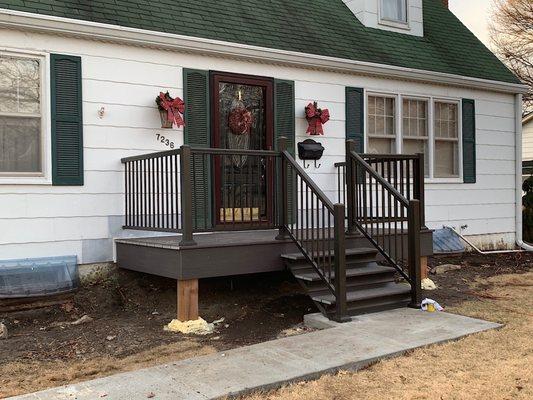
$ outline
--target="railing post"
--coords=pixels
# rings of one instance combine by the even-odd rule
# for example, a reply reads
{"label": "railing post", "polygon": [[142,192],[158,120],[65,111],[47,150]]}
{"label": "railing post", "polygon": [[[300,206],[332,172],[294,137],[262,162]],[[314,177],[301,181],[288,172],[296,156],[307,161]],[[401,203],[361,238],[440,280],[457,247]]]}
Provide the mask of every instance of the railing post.
{"label": "railing post", "polygon": [[353,169],[353,165],[352,160],[350,155],[352,151],[355,151],[356,147],[354,140],[347,140],[345,146],[346,152],[345,157],[346,179],[346,202],[347,212],[348,226],[347,233],[352,234],[356,232],[355,223],[355,206],[354,202],[355,198],[355,175]]}
{"label": "railing post", "polygon": [[280,180],[279,186],[279,192],[275,199],[278,203],[279,217],[280,218],[279,225],[279,232],[276,238],[278,240],[285,240],[291,238],[287,230],[287,226],[289,222],[288,209],[288,177],[287,164],[285,159],[283,153],[287,148],[287,137],[281,136],[278,140],[278,150],[280,153],[280,170],[278,176]]}
{"label": "railing post", "polygon": [[424,189],[425,180],[424,153],[417,153],[414,184],[414,192],[415,198],[420,201],[420,223],[422,227],[425,226],[425,187]]}
{"label": "railing post", "polygon": [[181,196],[181,210],[182,232],[182,239],[179,246],[192,246],[197,244],[193,238],[193,202],[192,187],[191,164],[191,148],[187,145],[182,145],[180,148],[180,162]]}
{"label": "railing post", "polygon": [[336,307],[335,320],[339,322],[345,322],[350,320],[347,314],[346,272],[346,256],[345,233],[345,208],[344,204],[334,204],[334,249],[335,287]]}
{"label": "railing post", "polygon": [[409,275],[411,283],[411,302],[408,306],[415,308],[420,308],[421,302],[421,288],[420,241],[421,220],[420,217],[420,201],[415,199],[409,200],[408,217],[408,257]]}

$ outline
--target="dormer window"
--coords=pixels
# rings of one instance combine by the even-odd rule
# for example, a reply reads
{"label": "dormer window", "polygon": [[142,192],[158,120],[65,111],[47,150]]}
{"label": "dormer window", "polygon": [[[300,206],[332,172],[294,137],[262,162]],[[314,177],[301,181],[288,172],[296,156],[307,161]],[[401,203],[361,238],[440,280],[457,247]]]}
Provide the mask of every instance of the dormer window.
{"label": "dormer window", "polygon": [[[424,0],[342,0],[360,22],[366,27],[384,30],[404,34],[423,37],[424,35],[423,12]],[[432,0],[436,2],[440,0]]]}
{"label": "dormer window", "polygon": [[381,0],[381,19],[385,21],[404,24],[407,24],[407,0]]}

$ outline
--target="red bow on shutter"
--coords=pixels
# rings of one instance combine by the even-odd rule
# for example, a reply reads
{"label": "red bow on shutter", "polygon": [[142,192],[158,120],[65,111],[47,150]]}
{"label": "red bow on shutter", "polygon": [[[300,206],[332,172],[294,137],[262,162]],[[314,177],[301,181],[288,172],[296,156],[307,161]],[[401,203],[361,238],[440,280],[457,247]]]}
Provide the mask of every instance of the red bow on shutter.
{"label": "red bow on shutter", "polygon": [[185,125],[182,115],[184,113],[185,105],[184,101],[178,97],[174,99],[168,99],[166,95],[161,92],[159,96],[160,100],[159,104],[163,109],[167,111],[167,120],[174,123],[178,128]]}

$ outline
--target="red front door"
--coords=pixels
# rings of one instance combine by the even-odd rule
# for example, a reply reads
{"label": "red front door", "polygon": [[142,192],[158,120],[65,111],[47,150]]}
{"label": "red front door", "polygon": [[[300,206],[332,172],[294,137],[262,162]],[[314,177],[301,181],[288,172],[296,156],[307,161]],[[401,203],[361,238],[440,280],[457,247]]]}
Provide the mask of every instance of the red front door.
{"label": "red front door", "polygon": [[[273,84],[271,79],[258,77],[213,72],[211,75],[213,147],[234,150],[271,150],[273,146]],[[215,213],[217,226],[234,225],[238,228],[246,224],[268,226],[273,220],[272,200],[274,163],[272,158],[259,155],[223,155],[215,159],[214,189],[215,197]]]}

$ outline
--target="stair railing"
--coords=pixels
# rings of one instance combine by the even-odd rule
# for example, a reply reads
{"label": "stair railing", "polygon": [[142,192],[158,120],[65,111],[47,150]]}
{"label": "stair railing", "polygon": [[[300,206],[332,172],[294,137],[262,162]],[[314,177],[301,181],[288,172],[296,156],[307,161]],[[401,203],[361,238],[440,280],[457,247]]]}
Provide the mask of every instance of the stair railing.
{"label": "stair railing", "polygon": [[307,174],[287,150],[286,143],[286,138],[280,138],[278,144],[281,153],[280,168],[280,191],[282,198],[280,204],[280,227],[279,238],[288,237],[292,239],[307,261],[314,269],[329,290],[335,298],[335,312],[334,319],[341,322],[347,320],[346,277],[345,216],[345,204],[334,204]]}
{"label": "stair railing", "polygon": [[[394,267],[411,284],[411,306],[418,307],[421,301],[420,241],[421,221],[421,207],[419,199],[408,199],[401,193],[360,155],[356,153],[354,141],[346,141],[346,197],[348,232],[359,230],[380,253],[390,265]],[[383,164],[386,174],[395,175],[393,163],[387,165]],[[405,269],[409,270],[406,275]]]}

